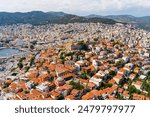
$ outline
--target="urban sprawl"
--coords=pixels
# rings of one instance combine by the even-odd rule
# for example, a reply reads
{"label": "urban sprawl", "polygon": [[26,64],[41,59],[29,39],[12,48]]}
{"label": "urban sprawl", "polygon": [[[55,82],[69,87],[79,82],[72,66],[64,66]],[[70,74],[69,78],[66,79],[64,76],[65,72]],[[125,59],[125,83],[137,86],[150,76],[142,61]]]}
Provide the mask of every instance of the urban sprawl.
{"label": "urban sprawl", "polygon": [[150,98],[150,33],[128,24],[126,25],[118,23],[114,25],[110,25],[98,23],[70,23],[68,24],[53,24],[34,26],[27,24],[23,24],[3,26],[0,27],[0,44],[1,48],[16,48],[25,52],[24,54],[11,56],[12,57],[0,57],[0,99],[3,100],[149,100]]}

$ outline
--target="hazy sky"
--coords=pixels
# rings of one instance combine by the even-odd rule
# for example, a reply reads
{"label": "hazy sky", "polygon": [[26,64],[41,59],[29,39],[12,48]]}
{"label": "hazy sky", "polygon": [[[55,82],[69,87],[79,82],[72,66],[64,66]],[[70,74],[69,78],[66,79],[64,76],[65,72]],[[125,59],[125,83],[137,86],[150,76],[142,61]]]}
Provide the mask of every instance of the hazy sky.
{"label": "hazy sky", "polygon": [[44,12],[51,11],[61,11],[74,14],[83,15],[94,14],[105,15],[109,15],[114,14],[112,15],[119,14],[126,14],[138,16],[142,16],[149,15],[150,17],[150,0],[0,0],[0,11],[14,12],[18,12],[37,11],[46,11]]}

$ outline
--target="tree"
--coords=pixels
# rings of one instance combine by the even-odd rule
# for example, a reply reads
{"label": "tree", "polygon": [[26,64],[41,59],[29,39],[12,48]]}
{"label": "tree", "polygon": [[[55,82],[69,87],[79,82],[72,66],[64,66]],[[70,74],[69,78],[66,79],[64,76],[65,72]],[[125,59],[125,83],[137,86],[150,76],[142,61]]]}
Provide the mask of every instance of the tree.
{"label": "tree", "polygon": [[135,86],[131,85],[132,86],[129,86],[128,90],[130,94],[136,93],[139,94],[141,93],[141,91],[136,89]]}
{"label": "tree", "polygon": [[25,72],[29,72],[27,71],[31,68],[28,66],[25,67]]}
{"label": "tree", "polygon": [[17,75],[17,73],[13,73],[10,75],[15,76]]}
{"label": "tree", "polygon": [[97,42],[99,38],[99,37],[95,38],[94,37],[94,41],[96,41]]}
{"label": "tree", "polygon": [[108,80],[109,79],[113,78],[116,74],[116,72],[111,70],[108,76]]}
{"label": "tree", "polygon": [[132,86],[129,86],[128,90],[130,94],[131,94],[135,93],[136,89],[135,86],[131,85]]}
{"label": "tree", "polygon": [[34,45],[30,45],[30,49],[34,49]]}
{"label": "tree", "polygon": [[10,87],[8,86],[12,83],[6,82],[3,87],[4,88]]}
{"label": "tree", "polygon": [[60,55],[60,59],[64,60],[65,58],[65,57],[64,53],[61,53]]}
{"label": "tree", "polygon": [[88,79],[87,74],[86,72],[82,72],[81,74],[81,78],[84,79]]}
{"label": "tree", "polygon": [[70,53],[65,54],[65,56],[72,56],[76,53],[72,52],[68,52]]}
{"label": "tree", "polygon": [[145,90],[150,93],[150,83],[145,81],[144,81],[142,85]]}
{"label": "tree", "polygon": [[124,62],[119,61],[116,63],[116,67],[121,68],[122,68],[124,64],[122,63]]}
{"label": "tree", "polygon": [[77,42],[79,43],[77,44],[81,46],[81,50],[88,50],[88,46],[87,45],[84,41],[79,41],[81,42]]}
{"label": "tree", "polygon": [[34,62],[35,58],[35,54],[31,59],[30,62],[30,66],[32,66]]}
{"label": "tree", "polygon": [[22,63],[24,59],[25,60],[27,58],[23,57],[21,58],[20,58],[19,62]]}
{"label": "tree", "polygon": [[23,68],[23,64],[20,62],[17,64],[20,70],[21,69]]}
{"label": "tree", "polygon": [[147,76],[147,78],[150,82],[150,71]]}
{"label": "tree", "polygon": [[71,80],[70,85],[72,85],[74,89],[81,90],[84,88],[81,84],[80,86],[80,83],[77,83],[72,81]]}

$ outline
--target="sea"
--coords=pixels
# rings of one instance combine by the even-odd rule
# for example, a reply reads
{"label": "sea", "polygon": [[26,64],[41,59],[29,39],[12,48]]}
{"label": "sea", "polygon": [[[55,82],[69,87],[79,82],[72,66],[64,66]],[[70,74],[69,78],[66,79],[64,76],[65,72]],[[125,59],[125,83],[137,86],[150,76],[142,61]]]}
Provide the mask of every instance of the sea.
{"label": "sea", "polygon": [[0,58],[7,58],[12,56],[17,55],[22,53],[20,50],[12,48],[0,48]]}

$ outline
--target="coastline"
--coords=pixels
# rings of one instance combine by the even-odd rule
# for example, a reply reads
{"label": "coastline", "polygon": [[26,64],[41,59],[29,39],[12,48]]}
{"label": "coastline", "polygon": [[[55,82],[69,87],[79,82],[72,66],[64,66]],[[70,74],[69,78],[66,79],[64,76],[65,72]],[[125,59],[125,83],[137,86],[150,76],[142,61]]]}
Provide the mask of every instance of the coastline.
{"label": "coastline", "polygon": [[14,57],[19,56],[24,56],[29,53],[31,52],[23,49],[21,49],[12,47],[6,48],[8,47],[0,47],[0,51],[2,51],[4,49],[13,49],[17,51],[19,51],[13,54],[4,56],[0,56],[0,59],[6,59],[16,56]]}

